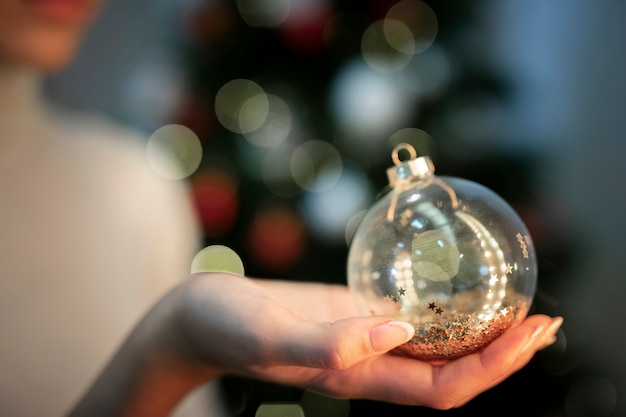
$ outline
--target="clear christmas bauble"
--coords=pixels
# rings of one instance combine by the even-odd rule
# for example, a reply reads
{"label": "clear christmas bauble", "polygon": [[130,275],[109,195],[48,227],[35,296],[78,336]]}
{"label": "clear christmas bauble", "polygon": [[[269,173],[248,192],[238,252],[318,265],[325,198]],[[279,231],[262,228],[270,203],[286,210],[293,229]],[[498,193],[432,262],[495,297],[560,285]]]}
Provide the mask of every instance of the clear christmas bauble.
{"label": "clear christmas bauble", "polygon": [[[521,322],[527,315],[536,290],[537,272],[535,250],[526,226],[513,209],[498,195],[484,186],[464,179],[434,175],[434,166],[428,156],[417,157],[411,145],[399,144],[391,154],[395,165],[387,170],[390,190],[370,208],[358,225],[351,241],[347,269],[349,287],[362,314],[389,315],[412,323],[415,328],[415,337],[394,350],[398,353],[423,360],[437,361],[457,358],[482,349],[509,328]],[[398,155],[403,149],[410,153],[411,158],[402,162]]]}

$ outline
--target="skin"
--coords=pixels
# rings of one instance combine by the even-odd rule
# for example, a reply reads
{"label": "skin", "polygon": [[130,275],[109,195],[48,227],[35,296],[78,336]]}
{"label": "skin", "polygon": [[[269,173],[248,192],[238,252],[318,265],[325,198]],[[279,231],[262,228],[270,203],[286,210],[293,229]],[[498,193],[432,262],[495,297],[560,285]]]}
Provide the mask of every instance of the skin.
{"label": "skin", "polygon": [[63,69],[74,55],[84,33],[101,6],[102,0],[0,0],[0,62],[16,64],[31,67],[44,72],[54,72]]}
{"label": "skin", "polygon": [[[389,350],[407,341],[413,335],[388,316],[359,317],[346,286],[253,279],[222,273],[203,273],[194,275],[173,289],[148,312],[71,413],[70,417],[96,417],[113,416],[154,417],[167,416],[186,394],[206,381],[226,375],[237,375],[294,385],[345,398],[362,398],[445,409],[461,406],[480,393],[494,386],[527,364],[537,350],[553,342],[563,319],[537,315],[529,317],[521,324],[509,330],[482,351],[450,362],[433,364],[390,354]],[[74,54],[84,32],[102,4],[100,0],[0,0],[0,63],[30,67],[43,72],[53,72],[62,69]]]}
{"label": "skin", "polygon": [[238,375],[302,387],[344,398],[363,398],[410,405],[420,405],[440,409],[459,407],[480,393],[494,386],[527,364],[536,351],[552,343],[563,319],[539,315],[530,316],[522,324],[510,329],[480,352],[452,361],[434,364],[387,353],[390,349],[407,341],[410,335],[386,316],[358,317],[346,286],[253,279],[222,273],[203,273],[194,275],[175,289],[150,311],[70,416],[167,416],[186,394],[204,382],[226,375]]}

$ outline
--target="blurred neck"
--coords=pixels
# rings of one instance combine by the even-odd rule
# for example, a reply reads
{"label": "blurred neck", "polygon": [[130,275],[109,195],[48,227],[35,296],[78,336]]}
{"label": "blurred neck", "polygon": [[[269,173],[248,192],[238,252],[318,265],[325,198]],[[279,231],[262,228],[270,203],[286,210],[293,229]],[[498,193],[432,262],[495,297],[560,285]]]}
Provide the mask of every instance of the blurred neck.
{"label": "blurred neck", "polygon": [[40,93],[40,85],[41,77],[39,73],[31,69],[19,66],[2,63],[0,69],[0,153],[14,147],[19,143],[32,136],[33,128],[40,123],[44,113],[43,103]]}
{"label": "blurred neck", "polygon": [[18,106],[29,106],[35,103],[39,98],[39,87],[41,76],[37,71],[23,66],[8,64],[0,64],[0,90],[2,93],[0,96],[0,115],[3,119],[9,109]]}

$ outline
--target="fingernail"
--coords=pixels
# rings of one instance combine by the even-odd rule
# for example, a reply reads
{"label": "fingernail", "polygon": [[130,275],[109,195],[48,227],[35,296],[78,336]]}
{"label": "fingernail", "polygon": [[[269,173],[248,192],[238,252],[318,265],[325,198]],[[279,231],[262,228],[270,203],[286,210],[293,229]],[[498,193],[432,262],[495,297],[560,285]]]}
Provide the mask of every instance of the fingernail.
{"label": "fingernail", "polygon": [[544,328],[543,324],[536,327],[536,329],[531,334],[528,339],[521,351],[520,354],[525,353],[533,344],[539,335],[543,332]]}
{"label": "fingernail", "polygon": [[382,352],[387,351],[408,341],[413,337],[415,330],[413,326],[409,323],[401,321],[390,321],[374,327],[370,331],[370,342],[372,349],[378,352]]}
{"label": "fingernail", "polygon": [[562,317],[555,317],[546,329],[543,325],[538,326],[529,337],[528,341],[519,354],[526,352],[536,341],[540,334],[543,342],[538,349],[542,349],[556,342],[556,333],[564,321]]}
{"label": "fingernail", "polygon": [[548,327],[545,332],[547,339],[551,336],[555,336],[557,332],[561,326],[563,322],[563,318],[561,317],[556,317]]}
{"label": "fingernail", "polygon": [[543,339],[543,343],[539,349],[543,349],[551,345],[557,341],[556,333],[557,333],[563,322],[563,317],[555,317],[544,333]]}

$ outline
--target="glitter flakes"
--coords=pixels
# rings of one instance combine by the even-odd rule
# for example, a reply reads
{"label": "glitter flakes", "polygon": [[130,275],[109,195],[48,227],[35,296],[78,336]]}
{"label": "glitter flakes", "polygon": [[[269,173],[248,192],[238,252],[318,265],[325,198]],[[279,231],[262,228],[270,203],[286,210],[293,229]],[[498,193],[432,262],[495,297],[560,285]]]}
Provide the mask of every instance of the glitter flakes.
{"label": "glitter flakes", "polygon": [[[406,343],[394,349],[394,353],[422,360],[434,361],[455,359],[480,350],[490,343],[525,316],[528,310],[528,300],[520,294],[507,291],[506,298],[485,304],[481,310],[476,310],[476,303],[486,295],[482,291],[476,290],[461,292],[443,300],[433,300],[419,308],[402,305],[407,292],[404,287],[397,287],[395,294],[387,294],[382,298],[396,313],[401,311],[412,316],[407,320],[415,324],[415,336]],[[492,287],[501,282],[506,282],[506,276],[492,273],[489,282]],[[512,273],[514,266],[508,263],[500,269],[508,274]],[[494,292],[490,287],[487,297]],[[377,314],[372,307],[370,314]],[[520,242],[525,242],[520,234]],[[446,308],[442,308],[441,302]]]}
{"label": "glitter flakes", "polygon": [[383,299],[386,303],[390,303],[393,304],[393,309],[396,311],[400,311],[402,308],[399,297],[405,295],[406,291],[402,286],[398,290],[398,295],[390,295],[388,294],[383,297]]}
{"label": "glitter flakes", "polygon": [[484,321],[477,319],[472,315],[459,316],[455,320],[442,323],[431,323],[420,326],[415,335],[410,341],[396,348],[393,352],[423,360],[445,360],[454,359],[475,351],[485,346],[498,337],[513,324],[515,314],[508,314],[509,310],[505,308],[493,316],[492,320]]}
{"label": "glitter flakes", "polygon": [[428,305],[428,309],[433,310],[437,315],[441,315],[444,311],[443,309],[437,306],[435,302],[430,302]]}
{"label": "glitter flakes", "polygon": [[527,237],[523,236],[519,233],[518,234],[517,232],[516,237],[520,245],[520,247],[522,251],[523,257],[527,259],[529,256],[528,247],[526,241]]}
{"label": "glitter flakes", "polygon": [[[429,303],[429,309],[434,311],[436,319],[423,318],[416,321],[414,337],[406,343],[394,349],[394,353],[422,360],[434,361],[455,359],[482,349],[519,321],[525,315],[529,304],[521,297],[516,296],[506,300],[498,310],[493,310],[486,315],[478,312],[466,313],[455,310],[445,312],[433,302]],[[472,303],[476,295],[470,292],[457,295],[460,299],[456,300],[455,304]]]}

